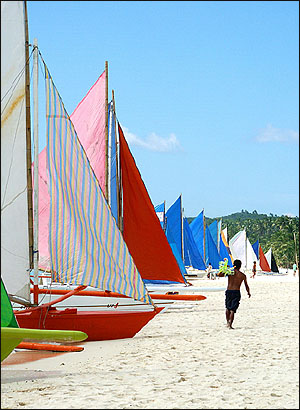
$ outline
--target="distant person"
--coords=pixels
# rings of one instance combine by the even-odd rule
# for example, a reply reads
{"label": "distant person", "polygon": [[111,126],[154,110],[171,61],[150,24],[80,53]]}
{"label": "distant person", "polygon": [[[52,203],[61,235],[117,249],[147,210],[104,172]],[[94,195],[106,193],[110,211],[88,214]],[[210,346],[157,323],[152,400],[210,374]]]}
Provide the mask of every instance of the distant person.
{"label": "distant person", "polygon": [[[244,281],[246,290],[250,299],[251,296],[250,291],[247,281],[246,275],[239,270],[241,267],[241,261],[237,259],[234,262],[234,270],[233,274],[228,274],[228,284],[226,292],[225,290],[225,295],[226,319],[228,328],[233,329],[232,324],[234,320],[234,315],[239,306],[240,301],[241,297],[240,288],[242,283]],[[225,273],[220,273],[219,276],[225,276]]]}
{"label": "distant person", "polygon": [[211,279],[212,271],[212,266],[210,262],[207,268],[207,276],[210,280]]}
{"label": "distant person", "polygon": [[256,274],[256,261],[254,261],[253,264],[252,272],[252,276],[250,277],[254,278]]}
{"label": "distant person", "polygon": [[295,262],[293,265],[293,276],[296,276],[297,266],[297,265]]}

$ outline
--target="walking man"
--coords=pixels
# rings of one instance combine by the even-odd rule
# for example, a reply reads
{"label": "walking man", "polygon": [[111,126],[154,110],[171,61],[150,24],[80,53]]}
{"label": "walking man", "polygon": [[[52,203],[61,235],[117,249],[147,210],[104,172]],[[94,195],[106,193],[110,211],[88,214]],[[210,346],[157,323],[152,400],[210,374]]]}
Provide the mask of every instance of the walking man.
{"label": "walking man", "polygon": [[252,272],[252,276],[250,277],[254,278],[256,274],[256,261],[254,261],[253,264]]}
{"label": "walking man", "polygon": [[293,276],[296,276],[297,266],[297,265],[295,262],[293,265]]}
{"label": "walking man", "polygon": [[[247,281],[247,278],[245,274],[240,271],[241,265],[241,261],[237,259],[234,262],[234,270],[233,274],[228,275],[228,284],[227,289],[225,292],[225,298],[226,316],[227,326],[229,329],[233,329],[232,324],[234,320],[234,316],[239,306],[241,295],[240,289],[242,282],[244,282],[246,290],[250,299],[251,296],[250,291]],[[224,274],[220,274],[219,276],[224,276]]]}

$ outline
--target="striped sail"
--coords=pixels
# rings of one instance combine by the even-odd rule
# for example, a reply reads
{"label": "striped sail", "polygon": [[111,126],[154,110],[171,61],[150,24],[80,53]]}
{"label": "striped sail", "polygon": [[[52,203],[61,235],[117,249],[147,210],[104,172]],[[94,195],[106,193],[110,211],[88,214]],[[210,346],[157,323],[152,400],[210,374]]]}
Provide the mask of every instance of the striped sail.
{"label": "striped sail", "polygon": [[107,204],[95,175],[90,165],[85,152],[77,137],[74,127],[66,111],[46,66],[45,65],[46,83],[47,149],[47,158],[49,173],[50,203],[49,234],[49,245],[51,264],[51,268],[54,274],[54,281],[59,282],[88,285],[103,289],[117,292],[149,304],[152,302],[136,267]]}
{"label": "striped sail", "polygon": [[[70,117],[82,145],[85,151],[102,190],[105,191],[105,92],[106,74],[104,70],[97,80],[85,96],[79,103]],[[50,270],[50,258],[48,246],[49,240],[48,224],[49,218],[49,205],[50,201],[49,194],[49,186],[46,160],[46,146],[39,154],[39,244],[39,267],[46,270]]]}

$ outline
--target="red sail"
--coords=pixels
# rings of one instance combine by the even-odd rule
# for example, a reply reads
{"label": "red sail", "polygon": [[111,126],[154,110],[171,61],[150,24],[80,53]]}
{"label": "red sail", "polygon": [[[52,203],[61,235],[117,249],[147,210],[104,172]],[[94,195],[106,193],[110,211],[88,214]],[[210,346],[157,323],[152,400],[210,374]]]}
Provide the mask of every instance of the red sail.
{"label": "red sail", "polygon": [[124,136],[122,129],[119,124],[120,150],[120,158],[122,185],[123,207],[123,236],[140,274],[143,279],[151,281],[157,281],[161,282],[166,281],[185,283],[185,280],[180,271],[179,267],[156,214],[152,203]]}
{"label": "red sail", "polygon": [[266,258],[264,254],[260,245],[259,246],[259,260],[260,266],[262,270],[263,271],[267,272],[271,272],[271,270]]}

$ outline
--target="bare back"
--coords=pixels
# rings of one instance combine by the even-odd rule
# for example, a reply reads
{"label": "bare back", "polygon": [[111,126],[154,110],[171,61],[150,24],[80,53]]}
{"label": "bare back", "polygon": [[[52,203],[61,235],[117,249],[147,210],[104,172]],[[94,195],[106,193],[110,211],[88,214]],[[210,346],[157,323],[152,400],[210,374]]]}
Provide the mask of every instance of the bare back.
{"label": "bare back", "polygon": [[247,279],[245,274],[235,269],[235,273],[232,275],[228,275],[228,284],[227,289],[230,290],[240,290],[241,285],[244,280],[245,282],[246,290],[247,288]]}

